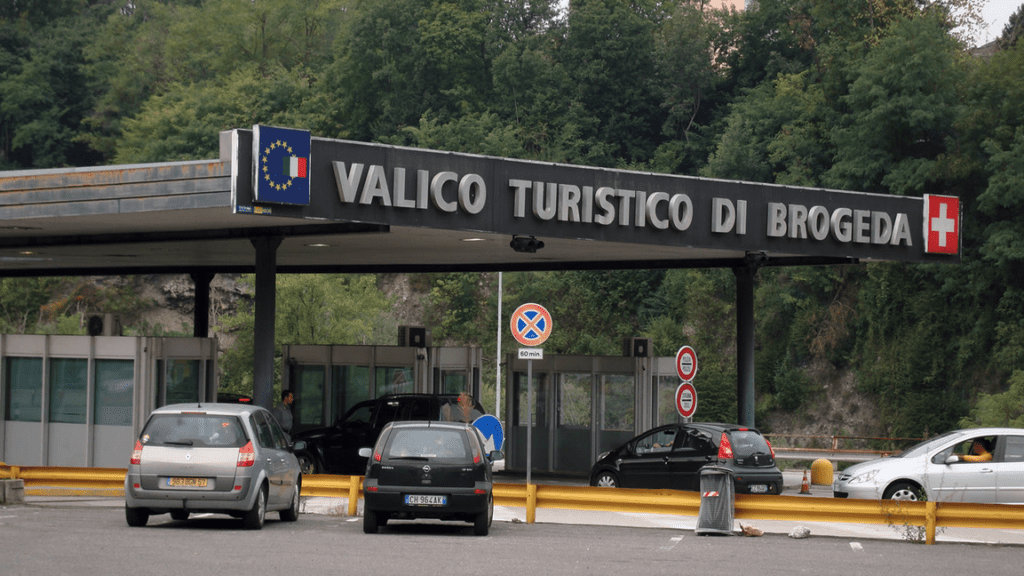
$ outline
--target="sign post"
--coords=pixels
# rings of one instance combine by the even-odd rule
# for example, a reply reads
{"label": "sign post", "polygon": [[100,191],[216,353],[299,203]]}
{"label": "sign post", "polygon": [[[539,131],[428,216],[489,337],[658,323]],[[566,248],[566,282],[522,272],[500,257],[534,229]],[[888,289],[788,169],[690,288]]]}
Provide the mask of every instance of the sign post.
{"label": "sign post", "polygon": [[[545,308],[539,304],[529,303],[520,306],[513,312],[510,323],[510,328],[515,339],[524,346],[534,347],[540,345],[550,336],[552,328],[551,316]],[[543,358],[543,350],[538,348],[519,349],[519,358],[526,358],[528,367],[527,376],[528,383],[527,408],[527,469],[526,484],[531,485],[532,461],[533,396],[532,375],[532,360]]]}

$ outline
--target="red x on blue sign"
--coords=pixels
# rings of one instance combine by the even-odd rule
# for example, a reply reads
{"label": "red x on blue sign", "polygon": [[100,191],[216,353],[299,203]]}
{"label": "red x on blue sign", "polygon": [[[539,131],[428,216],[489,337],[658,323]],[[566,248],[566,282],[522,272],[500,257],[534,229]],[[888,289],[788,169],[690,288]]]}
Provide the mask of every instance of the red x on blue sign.
{"label": "red x on blue sign", "polygon": [[510,325],[513,336],[519,343],[525,346],[539,346],[550,336],[552,328],[551,316],[545,308],[539,304],[529,303],[518,307],[512,315]]}

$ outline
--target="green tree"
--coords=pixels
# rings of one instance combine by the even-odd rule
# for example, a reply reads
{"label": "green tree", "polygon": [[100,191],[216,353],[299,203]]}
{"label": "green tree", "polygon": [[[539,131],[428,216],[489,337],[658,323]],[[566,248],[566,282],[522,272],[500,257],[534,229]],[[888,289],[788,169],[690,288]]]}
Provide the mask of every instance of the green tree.
{"label": "green tree", "polygon": [[83,50],[89,38],[97,33],[102,16],[111,9],[104,5],[93,6],[84,2],[63,1],[50,4],[45,2],[14,3],[13,7],[8,6],[0,16],[0,168],[35,168],[95,165],[102,158],[77,140],[80,121],[90,113],[94,97],[89,88],[90,82],[84,66]]}
{"label": "green tree", "polygon": [[964,428],[980,426],[1011,427],[1024,428],[1024,370],[1015,370],[1009,380],[1009,389],[1003,393],[980,394],[975,407],[971,409],[970,416],[962,418],[959,425]]}
{"label": "green tree", "polygon": [[[306,275],[278,275],[275,323],[275,355],[279,357],[282,344],[332,345],[380,345],[392,343],[397,330],[397,322],[389,312],[391,304],[377,288],[375,275],[310,274]],[[220,361],[222,373],[221,389],[228,392],[252,394],[254,310],[243,305],[236,316],[222,319],[219,331],[236,335],[235,345],[224,352]],[[251,288],[254,282],[253,275],[246,275],[240,280]]]}
{"label": "green tree", "polygon": [[219,131],[261,123],[286,126],[306,127],[318,133],[323,130],[323,113],[310,89],[308,80],[301,71],[289,71],[279,67],[264,75],[253,67],[238,70],[219,80],[196,85],[176,84],[167,87],[163,94],[151,97],[135,117],[124,120],[114,159],[119,163],[173,161],[216,158],[219,154]]}
{"label": "green tree", "polygon": [[849,91],[840,100],[845,109],[831,135],[836,148],[835,161],[823,180],[824,185],[846,189],[903,194],[916,194],[929,190],[929,184],[936,179],[937,157],[946,151],[954,135],[952,128],[962,112],[957,88],[965,79],[965,71],[957,55],[960,45],[947,33],[940,18],[926,16],[900,20],[892,25],[858,65],[849,70]]}

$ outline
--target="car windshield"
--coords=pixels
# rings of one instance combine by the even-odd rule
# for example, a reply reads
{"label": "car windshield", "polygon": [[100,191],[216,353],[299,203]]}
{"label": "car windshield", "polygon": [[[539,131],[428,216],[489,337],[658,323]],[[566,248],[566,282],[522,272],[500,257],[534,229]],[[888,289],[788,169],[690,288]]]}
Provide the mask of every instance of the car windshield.
{"label": "car windshield", "polygon": [[142,433],[140,440],[145,445],[171,446],[214,447],[243,447],[247,441],[242,426],[236,416],[221,416],[209,414],[157,414],[152,416]]}
{"label": "car windshield", "polygon": [[447,430],[423,428],[421,429],[402,429],[395,431],[387,453],[389,458],[421,458],[425,459],[438,458],[447,458],[466,459],[467,451],[462,433],[456,430]]}
{"label": "car windshield", "polygon": [[771,452],[766,440],[757,432],[746,430],[733,430],[730,435],[732,448],[737,458],[745,458],[758,453],[765,454],[770,454]]}
{"label": "car windshield", "polygon": [[899,453],[892,456],[892,458],[914,458],[925,454],[938,444],[943,443],[950,438],[963,432],[959,431],[952,431],[941,435],[921,442]]}

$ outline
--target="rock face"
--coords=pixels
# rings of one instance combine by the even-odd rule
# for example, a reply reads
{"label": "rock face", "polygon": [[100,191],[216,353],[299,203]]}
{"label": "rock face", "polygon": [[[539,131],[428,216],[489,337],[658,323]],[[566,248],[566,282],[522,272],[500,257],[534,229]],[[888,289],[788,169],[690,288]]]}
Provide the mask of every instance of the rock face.
{"label": "rock face", "polygon": [[[189,275],[145,275],[134,277],[134,286],[125,286],[124,289],[133,289],[144,299],[152,304],[140,312],[138,323],[146,327],[149,333],[186,333],[191,335],[195,309],[195,283]],[[216,325],[218,318],[225,316],[233,316],[239,308],[251,305],[251,295],[247,292],[248,287],[240,281],[241,276],[237,274],[217,274],[212,280],[210,286],[210,326]]]}

